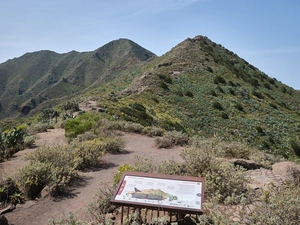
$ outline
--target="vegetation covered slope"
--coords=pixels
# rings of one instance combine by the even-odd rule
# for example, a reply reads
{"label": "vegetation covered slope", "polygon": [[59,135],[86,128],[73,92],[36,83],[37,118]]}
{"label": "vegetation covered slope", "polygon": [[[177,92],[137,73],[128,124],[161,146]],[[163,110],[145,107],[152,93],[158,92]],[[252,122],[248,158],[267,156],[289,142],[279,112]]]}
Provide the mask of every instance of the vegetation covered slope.
{"label": "vegetation covered slope", "polygon": [[[50,108],[44,102],[52,103],[51,108],[66,100],[81,96],[92,97],[101,109],[102,114],[97,116],[108,118],[118,118],[139,123],[145,126],[156,125],[168,130],[179,130],[191,135],[210,137],[214,136],[226,141],[239,141],[271,153],[289,157],[295,155],[300,155],[299,137],[300,133],[300,117],[299,110],[300,96],[299,92],[275,79],[268,76],[227,49],[203,36],[198,36],[194,38],[188,38],[161,57],[152,57],[153,54],[134,43],[123,39],[111,42],[93,52],[81,53],[72,52],[61,55],[47,51],[28,54],[20,58],[16,62],[26,61],[28,63],[20,63],[20,69],[9,61],[0,65],[0,73],[6,74],[10,71],[11,76],[0,76],[5,81],[6,87],[5,91],[1,92],[2,116],[10,112],[10,104],[15,104],[25,115],[27,107],[31,114],[37,109]],[[35,65],[41,65],[41,63],[47,64],[47,68],[39,71]],[[49,101],[61,97],[60,101]],[[30,57],[35,59],[30,64]],[[47,74],[40,77],[36,74]],[[45,83],[51,84],[46,88]],[[14,94],[7,95],[9,91]],[[24,81],[24,86],[20,86]]]}
{"label": "vegetation covered slope", "polygon": [[[99,106],[106,106],[108,113],[123,119],[140,123],[144,125],[154,124],[170,130],[174,129],[184,131],[191,135],[210,136],[220,137],[224,140],[237,140],[270,152],[287,157],[293,155],[293,151],[299,151],[298,138],[300,131],[300,115],[298,111],[300,100],[300,93],[263,73],[232,52],[202,36],[198,36],[192,39],[185,40],[163,56],[156,58],[145,65],[140,77],[120,92],[111,94],[106,98],[99,98]],[[117,87],[120,79],[112,83]]]}
{"label": "vegetation covered slope", "polygon": [[121,39],[111,42],[92,52],[79,53],[74,51],[64,54],[59,54],[49,51],[41,51],[32,53],[28,53],[19,58],[8,61],[0,65],[0,118],[4,118],[10,116],[18,111],[25,115],[42,103],[49,102],[49,100],[74,95],[93,87],[97,87],[120,76],[122,73],[127,72],[138,64],[154,56],[154,54],[131,41],[126,39]]}

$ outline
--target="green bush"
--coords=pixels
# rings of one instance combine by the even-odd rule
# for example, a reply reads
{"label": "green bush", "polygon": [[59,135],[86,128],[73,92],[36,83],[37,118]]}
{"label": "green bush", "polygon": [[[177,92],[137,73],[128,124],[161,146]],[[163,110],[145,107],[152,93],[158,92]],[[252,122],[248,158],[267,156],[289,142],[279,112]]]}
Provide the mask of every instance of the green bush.
{"label": "green bush", "polygon": [[124,164],[122,165],[118,168],[117,173],[114,177],[114,184],[117,185],[120,181],[124,172],[127,171],[133,171],[134,169],[131,165],[127,164]]}
{"label": "green bush", "polygon": [[[0,204],[3,205],[7,204],[8,203],[16,204],[22,202],[21,192],[17,184],[17,183],[10,177],[0,183]],[[18,199],[14,198],[15,195],[15,197],[19,196]]]}
{"label": "green bush", "polygon": [[64,103],[63,103],[62,107],[64,110],[73,112],[75,111],[79,111],[79,106],[78,102],[74,101],[68,101]]}
{"label": "green bush", "polygon": [[75,138],[77,135],[85,133],[87,131],[91,130],[95,125],[99,119],[100,117],[100,115],[94,112],[89,112],[82,114],[74,119],[70,120],[67,120],[64,127],[65,128],[66,136],[66,137],[71,138]]}

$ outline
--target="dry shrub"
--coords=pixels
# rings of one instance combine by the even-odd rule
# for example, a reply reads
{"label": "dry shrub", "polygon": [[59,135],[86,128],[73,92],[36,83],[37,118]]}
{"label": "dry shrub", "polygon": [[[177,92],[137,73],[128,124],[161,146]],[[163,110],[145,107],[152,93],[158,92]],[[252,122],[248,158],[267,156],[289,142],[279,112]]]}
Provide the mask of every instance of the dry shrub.
{"label": "dry shrub", "polygon": [[105,146],[104,142],[98,139],[92,139],[94,140],[89,140],[81,142],[72,142],[71,148],[73,149],[72,154],[74,162],[76,166],[76,169],[83,169],[89,167],[95,167],[99,166],[101,157],[102,157],[105,151]]}
{"label": "dry shrub", "polygon": [[158,164],[157,168],[157,172],[161,174],[176,175],[185,175],[186,173],[186,169],[182,163],[178,163],[173,160],[166,160],[168,161],[163,161]]}
{"label": "dry shrub", "polygon": [[268,224],[272,225],[283,224],[295,225],[300,224],[299,208],[300,202],[300,188],[291,183],[277,187],[270,187],[270,191],[263,191],[256,195],[256,198],[251,206],[245,206],[244,210],[241,213],[241,224],[258,224],[256,225],[264,224]]}
{"label": "dry shrub", "polygon": [[143,134],[145,134],[151,137],[160,136],[162,136],[164,133],[164,129],[157,127],[153,126],[151,127],[144,127],[143,130]]}
{"label": "dry shrub", "polygon": [[147,172],[151,173],[156,171],[156,167],[153,163],[153,159],[152,157],[150,158],[143,157],[136,155],[135,156],[135,162],[133,166],[133,171],[143,172]]}
{"label": "dry shrub", "polygon": [[33,125],[27,127],[26,131],[28,135],[33,135],[38,133],[47,132],[48,126],[47,124],[43,123],[36,123],[32,124]]}
{"label": "dry shrub", "polygon": [[180,145],[182,146],[187,144],[189,140],[189,139],[188,135],[179,131],[168,131],[170,132],[165,132],[163,135],[163,137],[160,137],[155,139],[156,145],[157,147],[162,148],[166,148],[170,147],[174,145]]}
{"label": "dry shrub", "polygon": [[102,182],[100,185],[101,187],[98,192],[94,198],[94,201],[90,204],[88,209],[91,216],[93,220],[101,224],[110,224],[108,223],[113,221],[106,219],[106,214],[111,213],[116,209],[116,206],[110,202],[110,200],[113,194],[115,187],[107,183]]}
{"label": "dry shrub", "polygon": [[118,153],[122,150],[124,149],[126,143],[121,137],[115,136],[117,137],[109,137],[104,139],[103,141],[104,143],[104,147],[105,151],[112,153]]}
{"label": "dry shrub", "polygon": [[37,138],[33,135],[29,136],[25,136],[23,145],[24,145],[25,148],[31,148],[33,146],[36,139]]}
{"label": "dry shrub", "polygon": [[47,224],[50,225],[83,225],[87,223],[84,223],[80,220],[75,217],[72,213],[67,213],[69,214],[64,214],[57,218],[51,218],[49,219]]}
{"label": "dry shrub", "polygon": [[233,164],[225,163],[220,164],[219,162],[215,160],[216,156],[216,146],[214,142],[210,140],[193,139],[190,147],[186,148],[181,152],[181,156],[184,160],[184,168],[186,171],[187,175],[204,177],[205,179],[206,190],[205,190],[207,198],[219,202],[234,204],[238,203],[244,195],[244,191],[246,190],[247,184],[250,181],[244,176],[243,171],[240,167],[235,167]]}

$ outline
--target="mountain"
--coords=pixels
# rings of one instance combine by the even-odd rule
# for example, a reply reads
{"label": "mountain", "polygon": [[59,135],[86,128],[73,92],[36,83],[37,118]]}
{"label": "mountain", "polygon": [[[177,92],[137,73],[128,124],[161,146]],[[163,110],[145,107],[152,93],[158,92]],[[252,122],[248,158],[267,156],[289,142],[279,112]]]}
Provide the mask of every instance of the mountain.
{"label": "mountain", "polygon": [[8,117],[18,110],[24,115],[33,115],[44,108],[54,107],[66,100],[78,98],[84,95],[81,99],[91,98],[97,102],[97,106],[102,108],[101,112],[103,117],[118,118],[139,123],[145,126],[155,125],[170,130],[176,130],[204,137],[215,137],[221,140],[243,142],[251,146],[257,147],[265,151],[288,157],[293,154],[293,148],[300,148],[298,142],[300,134],[300,92],[265,74],[255,67],[247,62],[231,51],[203,36],[197,36],[183,41],[162,56],[158,57],[131,41],[123,39],[111,42],[95,51],[82,53],[74,52],[63,54],[46,51],[26,54],[20,58],[8,61],[0,65],[1,93],[0,102],[2,106],[1,117]]}
{"label": "mountain", "polygon": [[131,70],[140,63],[147,60],[155,55],[154,54],[131,41],[126,39],[121,39],[111,42],[91,52],[87,52],[81,53],[73,51],[65,54],[60,54],[50,51],[41,51],[32,53],[28,53],[16,59],[10,60],[0,65],[0,118],[3,118],[18,114],[25,115],[29,114],[31,110],[37,107],[42,103],[46,103],[51,106],[59,102],[54,100],[68,96],[77,95],[89,89],[101,86],[103,84],[116,78],[122,74]]}
{"label": "mountain", "polygon": [[229,50],[203,36],[198,36],[194,38],[189,38],[176,46],[164,55],[149,61],[139,77],[116,95],[117,102],[103,97],[98,99],[98,104],[107,106],[107,113],[123,119],[140,123],[146,126],[154,124],[169,130],[180,130],[192,135],[196,135],[205,137],[214,136],[223,140],[244,142],[249,145],[287,157],[292,154],[291,143],[298,142],[300,133],[300,115],[299,111],[300,101],[300,96],[299,92],[275,79],[268,76]]}

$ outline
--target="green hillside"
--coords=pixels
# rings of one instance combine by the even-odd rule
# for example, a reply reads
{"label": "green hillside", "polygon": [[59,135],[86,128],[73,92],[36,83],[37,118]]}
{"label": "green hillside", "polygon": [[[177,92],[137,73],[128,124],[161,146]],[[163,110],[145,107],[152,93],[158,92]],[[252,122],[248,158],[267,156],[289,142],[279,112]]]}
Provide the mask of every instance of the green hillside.
{"label": "green hillside", "polygon": [[295,151],[299,151],[300,119],[299,109],[300,103],[300,93],[292,88],[265,74],[255,67],[222,46],[213,42],[203,35],[187,39],[162,56],[158,57],[131,41],[124,39],[113,41],[95,51],[82,53],[74,52],[63,54],[46,51],[28,54],[0,65],[1,88],[0,107],[1,118],[18,114],[17,109],[24,115],[32,116],[46,108],[53,108],[70,99],[83,99],[91,98],[97,102],[97,106],[103,109],[97,117],[116,118],[139,123],[145,126],[155,125],[168,130],[177,130],[185,132],[191,136],[215,137],[227,141],[235,140],[271,153],[279,154],[285,157],[293,156]]}
{"label": "green hillside", "polygon": [[[8,61],[0,65],[0,118],[9,117],[13,115],[28,115],[32,110],[37,108],[42,103],[49,107],[54,105],[49,101],[68,96],[77,95],[91,88],[99,87],[103,84],[116,78],[126,72],[132,69],[141,62],[151,58],[154,54],[131,41],[126,39],[121,39],[113,41],[94,51],[90,52],[79,53],[74,51],[64,54],[59,54],[49,51],[43,51],[26,54],[19,58]],[[56,105],[60,101],[55,101]]]}
{"label": "green hillside", "polygon": [[[115,94],[114,99],[110,94],[105,98],[99,96],[98,105],[107,107],[107,112],[111,115],[116,115],[120,118],[131,121],[138,122],[144,125],[153,125],[161,126],[169,130],[175,129],[184,131],[191,135],[196,135],[208,137],[214,136],[226,140],[236,140],[269,152],[277,153],[286,157],[292,154],[291,142],[297,142],[300,132],[300,115],[298,111],[300,100],[299,92],[275,79],[268,76],[232,52],[202,36],[198,36],[192,39],[188,39],[179,44],[166,54],[153,60],[144,66],[140,77],[124,89]],[[114,81],[111,86],[118,86],[122,79]]]}

